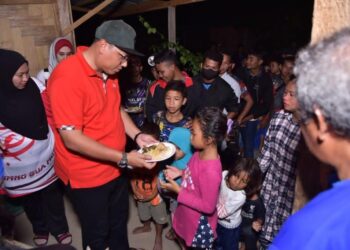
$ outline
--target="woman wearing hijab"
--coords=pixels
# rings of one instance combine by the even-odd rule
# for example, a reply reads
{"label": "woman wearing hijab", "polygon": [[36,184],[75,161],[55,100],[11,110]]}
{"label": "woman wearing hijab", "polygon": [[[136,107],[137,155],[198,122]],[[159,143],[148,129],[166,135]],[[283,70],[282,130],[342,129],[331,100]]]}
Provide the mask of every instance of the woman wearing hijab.
{"label": "woman wearing hijab", "polygon": [[72,237],[68,230],[68,224],[65,216],[63,199],[58,180],[54,170],[54,138],[53,133],[48,124],[40,91],[37,85],[29,75],[28,63],[22,55],[14,51],[0,49],[0,131],[1,152],[3,157],[4,175],[3,187],[9,197],[15,198],[14,201],[22,205],[32,225],[34,234],[33,242],[40,247],[48,243],[49,232],[53,235],[60,244],[71,244]]}
{"label": "woman wearing hijab", "polygon": [[57,37],[52,43],[50,47],[49,54],[49,63],[48,68],[43,69],[37,74],[36,78],[45,86],[46,86],[48,78],[53,70],[57,65],[60,62],[69,56],[73,54],[74,49],[72,43],[67,39],[63,37]]}

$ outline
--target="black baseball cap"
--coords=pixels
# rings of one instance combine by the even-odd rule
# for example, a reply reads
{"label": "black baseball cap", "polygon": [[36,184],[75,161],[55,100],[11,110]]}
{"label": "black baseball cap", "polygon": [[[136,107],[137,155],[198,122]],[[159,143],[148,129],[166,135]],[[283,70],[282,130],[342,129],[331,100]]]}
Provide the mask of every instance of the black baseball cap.
{"label": "black baseball cap", "polygon": [[145,55],[135,50],[135,43],[136,33],[134,29],[130,25],[126,23],[122,20],[110,20],[102,23],[96,30],[95,34],[95,38],[100,39],[105,39],[107,42],[116,46],[120,49],[124,51],[129,54],[140,56],[144,56]]}

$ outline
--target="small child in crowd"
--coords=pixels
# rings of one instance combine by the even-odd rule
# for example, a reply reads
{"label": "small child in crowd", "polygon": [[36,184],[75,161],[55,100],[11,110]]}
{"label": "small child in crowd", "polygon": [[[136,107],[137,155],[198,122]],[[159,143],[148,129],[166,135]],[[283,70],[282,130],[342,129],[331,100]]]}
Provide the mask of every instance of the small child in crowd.
{"label": "small child in crowd", "polygon": [[128,66],[125,70],[121,76],[120,81],[121,87],[122,101],[126,111],[137,126],[141,128],[145,121],[145,115],[144,108],[148,89],[151,83],[150,80],[143,76],[143,65],[140,57],[135,56],[131,56],[128,60]]}
{"label": "small child in crowd", "polygon": [[246,188],[246,201],[242,208],[241,217],[242,215],[242,222],[240,228],[240,238],[243,243],[244,241],[245,250],[257,250],[257,244],[260,232],[265,219],[265,207],[262,200],[259,196],[259,192],[261,188],[262,180],[262,173],[259,167],[250,178],[250,186]]}
{"label": "small child in crowd", "polygon": [[168,141],[170,133],[175,127],[184,127],[189,122],[190,118],[184,116],[181,110],[184,105],[186,104],[187,100],[187,93],[185,84],[181,81],[177,81],[169,81],[165,89],[164,98],[165,103],[166,111],[160,111],[153,116],[153,122],[159,126],[160,130],[160,141]]}
{"label": "small child in crowd", "polygon": [[239,227],[242,221],[241,211],[246,199],[246,191],[255,189],[256,182],[255,179],[261,172],[256,161],[252,159],[244,159],[244,158],[237,161],[234,166],[231,167],[227,170],[223,171],[219,198],[217,206],[219,221],[218,219],[217,233],[218,237],[216,243],[216,250],[239,250],[239,234],[240,230]]}
{"label": "small child in crowd", "polygon": [[[192,124],[191,135],[191,144],[197,150],[189,161],[187,168],[183,171],[176,168],[169,168],[165,170],[165,174],[167,182],[161,182],[161,187],[174,192],[178,195],[177,199],[178,203],[173,220],[173,227],[182,244],[182,249],[187,249],[183,244],[188,247],[205,249],[207,248],[211,249],[216,235],[217,218],[216,205],[219,193],[221,178],[222,167],[218,151],[218,146],[225,137],[227,128],[226,122],[226,118],[218,108],[211,107],[207,107],[196,113]],[[182,175],[182,180],[181,187],[174,179]]]}
{"label": "small child in crowd", "polygon": [[[169,136],[169,142],[173,143],[176,147],[176,151],[175,155],[174,160],[170,165],[180,170],[184,170],[186,168],[189,161],[193,154],[193,150],[191,144],[191,133],[189,129],[181,127],[177,127],[172,130]],[[172,197],[175,195],[171,195],[170,198],[170,204],[169,209],[171,213],[172,218],[177,206],[177,202],[176,197]],[[172,228],[166,233],[166,238],[170,240],[175,240],[175,235]],[[159,175],[159,180],[166,181],[162,170]],[[181,184],[182,178],[178,177],[176,181],[180,186]],[[165,191],[160,194],[163,194],[169,191]]]}
{"label": "small child in crowd", "polygon": [[[151,231],[151,220],[153,220],[155,224],[156,232],[155,242],[153,250],[162,250],[162,234],[164,225],[168,222],[167,218],[166,207],[165,203],[161,197],[158,192],[157,186],[158,178],[158,170],[160,170],[156,167],[151,170],[141,169],[133,169],[131,176],[131,184],[135,200],[137,201],[137,207],[139,216],[144,226],[136,227],[133,231],[134,234],[142,233]],[[142,129],[142,132],[152,135],[155,139],[159,140],[159,134],[160,134],[158,126],[152,123],[145,123]]]}

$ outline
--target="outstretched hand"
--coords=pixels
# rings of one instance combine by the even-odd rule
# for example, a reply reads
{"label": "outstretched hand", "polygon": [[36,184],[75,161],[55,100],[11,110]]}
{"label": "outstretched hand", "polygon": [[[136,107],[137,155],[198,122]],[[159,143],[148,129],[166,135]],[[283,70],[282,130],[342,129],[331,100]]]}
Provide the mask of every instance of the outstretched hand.
{"label": "outstretched hand", "polygon": [[256,232],[260,232],[262,228],[262,223],[259,221],[255,221],[252,223],[252,227]]}
{"label": "outstretched hand", "polygon": [[177,194],[181,191],[181,188],[179,184],[177,184],[177,182],[172,179],[168,178],[166,178],[167,182],[165,182],[161,180],[160,181],[160,187],[163,189],[173,192]]}
{"label": "outstretched hand", "polygon": [[151,169],[156,166],[156,162],[149,162],[147,161],[152,159],[151,156],[145,155],[140,153],[136,151],[132,151],[128,153],[127,154],[128,164],[133,167],[143,168],[142,167],[149,169]]}
{"label": "outstretched hand", "polygon": [[163,170],[164,175],[166,179],[171,179],[173,180],[181,176],[182,176],[182,170],[179,169],[173,166],[171,166],[167,165],[165,170]]}
{"label": "outstretched hand", "polygon": [[143,134],[143,133],[138,136],[137,137],[136,142],[140,148],[145,147],[143,146],[147,146],[151,144],[158,143],[158,141],[154,139],[154,137],[150,135],[146,134]]}

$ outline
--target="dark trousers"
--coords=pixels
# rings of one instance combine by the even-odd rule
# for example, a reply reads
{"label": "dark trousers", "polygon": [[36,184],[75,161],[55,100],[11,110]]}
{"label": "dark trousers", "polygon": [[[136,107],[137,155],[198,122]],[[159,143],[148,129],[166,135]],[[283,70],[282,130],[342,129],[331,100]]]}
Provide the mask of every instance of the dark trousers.
{"label": "dark trousers", "polygon": [[50,233],[55,236],[63,233],[68,232],[68,226],[64,208],[62,184],[60,180],[57,180],[46,188],[25,196],[17,198],[15,198],[15,202],[22,205],[26,214],[32,225],[34,234],[39,235],[47,235]]}
{"label": "dark trousers", "polygon": [[241,134],[243,143],[244,155],[245,158],[253,158],[254,156],[254,145],[255,137],[257,132],[257,128],[259,123],[259,120],[254,120],[256,121],[249,121],[242,127],[240,129]]}
{"label": "dark trousers", "polygon": [[245,244],[245,249],[248,250],[257,250],[257,244],[259,236],[259,234],[255,231],[253,229],[251,226],[252,225],[249,225],[241,227],[241,238],[242,240]]}
{"label": "dark trousers", "polygon": [[116,179],[109,182],[101,186],[90,188],[85,188],[75,189],[68,186],[68,192],[81,223],[83,246],[83,250],[85,250],[88,245],[92,250],[105,250],[108,246],[110,250],[128,250],[129,248],[127,232],[127,225],[129,205],[128,184],[127,178],[125,176],[121,176]]}
{"label": "dark trousers", "polygon": [[219,224],[218,223],[216,233],[217,231],[217,238],[215,246],[216,246],[215,250],[238,250],[239,248],[239,227],[233,229],[229,229],[224,227]]}

